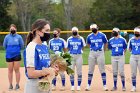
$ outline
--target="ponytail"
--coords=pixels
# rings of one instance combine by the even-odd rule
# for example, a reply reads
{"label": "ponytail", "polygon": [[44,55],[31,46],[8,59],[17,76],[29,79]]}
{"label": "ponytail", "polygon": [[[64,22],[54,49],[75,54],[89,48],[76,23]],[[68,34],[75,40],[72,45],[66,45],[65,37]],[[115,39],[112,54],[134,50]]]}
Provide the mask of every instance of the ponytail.
{"label": "ponytail", "polygon": [[34,36],[34,34],[30,31],[27,36],[26,41],[26,46],[33,40]]}

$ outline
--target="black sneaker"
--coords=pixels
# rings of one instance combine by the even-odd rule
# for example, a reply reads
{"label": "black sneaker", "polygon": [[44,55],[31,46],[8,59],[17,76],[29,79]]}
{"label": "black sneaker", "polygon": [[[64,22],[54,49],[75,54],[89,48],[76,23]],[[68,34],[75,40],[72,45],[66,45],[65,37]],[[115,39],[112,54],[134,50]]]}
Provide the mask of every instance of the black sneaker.
{"label": "black sneaker", "polygon": [[19,84],[16,84],[15,89],[15,90],[19,90],[20,88]]}
{"label": "black sneaker", "polygon": [[14,85],[10,84],[9,89],[9,91],[13,90],[13,86]]}

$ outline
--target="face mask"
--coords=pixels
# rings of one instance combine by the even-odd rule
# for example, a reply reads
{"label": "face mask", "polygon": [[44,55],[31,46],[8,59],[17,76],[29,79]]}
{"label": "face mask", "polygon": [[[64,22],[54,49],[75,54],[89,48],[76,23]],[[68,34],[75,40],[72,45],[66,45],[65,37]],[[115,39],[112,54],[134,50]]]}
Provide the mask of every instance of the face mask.
{"label": "face mask", "polygon": [[78,33],[77,32],[73,32],[73,35],[76,36],[77,36]]}
{"label": "face mask", "polygon": [[57,38],[57,34],[53,34],[54,38]]}
{"label": "face mask", "polygon": [[14,30],[9,31],[12,33],[10,34],[15,34],[17,32]]}
{"label": "face mask", "polygon": [[113,36],[116,36],[114,37],[118,36],[118,32],[113,32],[113,34],[112,32]]}
{"label": "face mask", "polygon": [[140,35],[140,34],[135,34],[136,37],[139,37]]}
{"label": "face mask", "polygon": [[39,38],[42,40],[40,41],[45,41],[49,40],[50,36],[50,33],[44,33],[44,36]]}
{"label": "face mask", "polygon": [[97,33],[97,29],[92,29],[93,34],[94,33]]}

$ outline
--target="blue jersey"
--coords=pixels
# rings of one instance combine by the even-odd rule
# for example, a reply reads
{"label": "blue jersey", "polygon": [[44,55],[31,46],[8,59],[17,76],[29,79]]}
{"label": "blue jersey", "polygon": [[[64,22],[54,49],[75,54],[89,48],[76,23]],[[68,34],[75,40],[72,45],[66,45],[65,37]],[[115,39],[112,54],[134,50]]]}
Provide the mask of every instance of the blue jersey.
{"label": "blue jersey", "polygon": [[86,46],[85,42],[83,38],[84,37],[78,36],[80,37],[74,37],[72,36],[68,38],[67,41],[67,47],[69,50],[70,54],[82,54],[83,53],[82,48]]}
{"label": "blue jersey", "polygon": [[52,51],[56,52],[57,51],[62,52],[65,47],[66,49],[66,41],[64,39],[60,38],[56,39],[54,38],[50,40],[49,43],[49,47]]}
{"label": "blue jersey", "polygon": [[27,78],[28,76],[27,71],[27,67],[34,67],[36,71],[37,70],[42,70],[44,68],[48,68],[50,65],[50,57],[49,53],[48,48],[47,46],[42,44],[42,45],[37,44],[33,42],[30,42],[25,50],[23,54],[24,60],[25,71]]}
{"label": "blue jersey", "polygon": [[131,49],[131,54],[136,55],[140,55],[140,39],[135,39],[135,37],[132,37],[129,41],[128,45],[128,49]]}
{"label": "blue jersey", "polygon": [[87,36],[87,44],[91,45],[90,46],[90,50],[98,51],[99,50],[103,50],[104,46],[104,44],[108,42],[108,41],[106,37],[106,35],[101,32],[98,32],[97,35],[96,35],[92,33]]}
{"label": "blue jersey", "polygon": [[127,45],[126,40],[122,37],[121,36],[118,38],[113,37],[109,40],[108,44],[108,48],[112,51],[112,56],[119,56],[124,55],[124,50],[128,49],[127,48]]}
{"label": "blue jersey", "polygon": [[23,40],[21,36],[17,34],[11,35],[13,34],[10,34],[6,35],[4,39],[3,46],[6,50],[6,58],[12,58],[18,55],[20,55],[20,54],[21,47],[22,49],[24,45]]}

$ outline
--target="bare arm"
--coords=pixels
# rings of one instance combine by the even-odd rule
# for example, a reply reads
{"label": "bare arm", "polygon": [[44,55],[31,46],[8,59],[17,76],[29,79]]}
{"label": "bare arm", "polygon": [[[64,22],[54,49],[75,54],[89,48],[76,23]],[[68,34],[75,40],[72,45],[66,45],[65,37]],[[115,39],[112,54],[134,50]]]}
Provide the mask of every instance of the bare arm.
{"label": "bare arm", "polygon": [[87,44],[88,47],[90,47],[90,44]]}
{"label": "bare arm", "polygon": [[106,51],[108,46],[108,43],[105,43],[104,46],[104,51]]}
{"label": "bare arm", "polygon": [[31,78],[40,78],[38,77],[49,75],[49,70],[47,71],[48,68],[46,68],[43,70],[35,70],[35,68],[33,67],[28,67],[27,69],[28,77]]}

